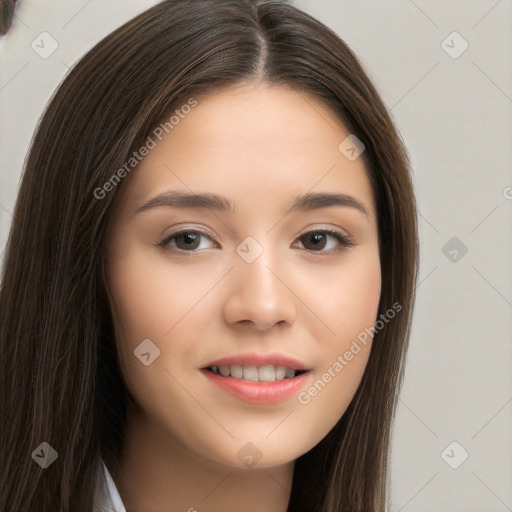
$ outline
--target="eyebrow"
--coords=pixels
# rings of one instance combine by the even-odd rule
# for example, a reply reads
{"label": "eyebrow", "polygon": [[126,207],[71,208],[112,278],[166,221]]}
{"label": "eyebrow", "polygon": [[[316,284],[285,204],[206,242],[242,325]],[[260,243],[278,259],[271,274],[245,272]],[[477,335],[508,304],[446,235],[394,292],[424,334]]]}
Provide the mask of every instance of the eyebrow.
{"label": "eyebrow", "polygon": [[[153,208],[162,207],[187,208],[201,208],[219,211],[229,211],[234,213],[236,209],[235,203],[226,197],[211,193],[191,193],[177,190],[165,192],[154,197],[136,209],[133,215]],[[336,206],[354,208],[370,218],[369,212],[357,199],[350,195],[341,193],[333,193],[319,192],[317,193],[309,193],[295,197],[289,212],[304,211]]]}

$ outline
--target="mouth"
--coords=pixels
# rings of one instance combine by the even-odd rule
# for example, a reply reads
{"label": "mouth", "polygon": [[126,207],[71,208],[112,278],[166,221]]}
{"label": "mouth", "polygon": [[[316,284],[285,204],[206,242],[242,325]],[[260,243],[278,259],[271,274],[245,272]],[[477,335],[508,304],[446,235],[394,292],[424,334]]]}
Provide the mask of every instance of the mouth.
{"label": "mouth", "polygon": [[240,379],[253,382],[271,382],[291,379],[308,371],[296,369],[287,366],[277,365],[279,366],[269,365],[262,366],[248,365],[213,365],[215,366],[206,367],[205,370],[224,377],[231,377],[236,379]]}
{"label": "mouth", "polygon": [[312,370],[306,368],[300,362],[286,356],[278,354],[246,354],[215,361],[200,369],[211,383],[233,397],[254,404],[274,404],[288,400],[304,386]]}

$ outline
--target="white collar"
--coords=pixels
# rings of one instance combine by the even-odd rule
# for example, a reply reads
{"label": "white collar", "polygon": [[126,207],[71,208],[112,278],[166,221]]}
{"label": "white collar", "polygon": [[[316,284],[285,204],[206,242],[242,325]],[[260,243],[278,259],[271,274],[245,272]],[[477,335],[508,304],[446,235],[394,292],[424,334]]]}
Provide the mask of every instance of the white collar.
{"label": "white collar", "polygon": [[117,488],[108,470],[103,461],[99,476],[94,499],[95,510],[102,512],[127,512],[122,501]]}

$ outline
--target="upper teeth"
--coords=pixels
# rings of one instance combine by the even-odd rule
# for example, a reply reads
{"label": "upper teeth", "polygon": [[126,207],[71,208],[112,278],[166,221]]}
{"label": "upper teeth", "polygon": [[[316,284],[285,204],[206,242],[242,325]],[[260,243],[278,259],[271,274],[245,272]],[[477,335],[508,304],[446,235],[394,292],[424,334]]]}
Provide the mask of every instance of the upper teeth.
{"label": "upper teeth", "polygon": [[242,365],[222,365],[220,366],[214,366],[210,367],[211,371],[220,374],[225,377],[231,376],[231,377],[253,381],[258,381],[269,382],[277,380],[281,380],[294,377],[296,373],[295,369],[283,366],[275,366],[269,365],[260,367],[249,365],[240,366]]}

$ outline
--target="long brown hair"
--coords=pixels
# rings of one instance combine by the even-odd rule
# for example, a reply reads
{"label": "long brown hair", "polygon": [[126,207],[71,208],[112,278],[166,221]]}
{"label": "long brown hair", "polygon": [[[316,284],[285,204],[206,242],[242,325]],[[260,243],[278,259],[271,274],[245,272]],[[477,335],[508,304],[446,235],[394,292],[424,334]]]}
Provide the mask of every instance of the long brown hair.
{"label": "long brown hair", "polygon": [[[105,229],[121,184],[100,200],[94,194],[144,141],[153,128],[185,99],[230,85],[256,80],[287,85],[321,98],[365,145],[363,157],[376,200],[382,281],[379,316],[399,303],[402,310],[376,333],[365,372],[352,402],[339,422],[319,444],[296,460],[288,512],[383,512],[386,505],[387,472],[390,432],[403,373],[403,362],[409,338],[418,263],[417,217],[407,152],[387,110],[355,55],[331,29],[287,3],[273,0],[173,0],[157,4],[113,32],[87,53],[68,74],[48,105],[31,144],[15,208],[5,256],[0,294],[1,411],[2,415],[0,512],[92,511],[92,496],[101,459],[112,468],[122,449],[128,396],[120,374],[102,268]],[[59,453],[56,462],[43,470],[30,456],[43,441],[48,443]]]}

